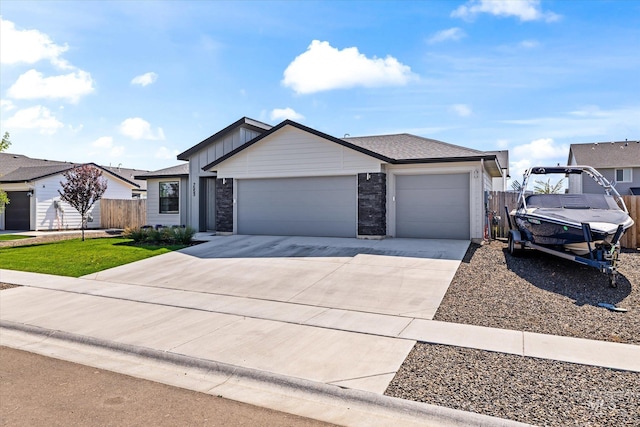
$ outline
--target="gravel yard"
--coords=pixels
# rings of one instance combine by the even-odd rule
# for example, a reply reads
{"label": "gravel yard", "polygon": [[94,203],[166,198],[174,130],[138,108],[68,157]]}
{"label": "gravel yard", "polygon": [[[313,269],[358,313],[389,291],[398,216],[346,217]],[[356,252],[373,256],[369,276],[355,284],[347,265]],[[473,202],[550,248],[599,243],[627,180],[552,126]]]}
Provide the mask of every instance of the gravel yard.
{"label": "gravel yard", "polygon": [[640,421],[640,374],[566,363],[464,348],[418,343],[411,352],[387,390],[386,395],[504,418],[540,426],[637,426]]}
{"label": "gravel yard", "polygon": [[[506,242],[494,241],[486,245],[471,245],[452,282],[435,316],[435,320],[541,333],[636,344],[640,344],[640,251],[625,250],[620,254],[619,269],[618,288],[609,287],[606,275],[594,269],[536,251],[527,251],[517,258],[508,255]],[[601,301],[629,309],[626,313],[612,312],[597,306]]]}

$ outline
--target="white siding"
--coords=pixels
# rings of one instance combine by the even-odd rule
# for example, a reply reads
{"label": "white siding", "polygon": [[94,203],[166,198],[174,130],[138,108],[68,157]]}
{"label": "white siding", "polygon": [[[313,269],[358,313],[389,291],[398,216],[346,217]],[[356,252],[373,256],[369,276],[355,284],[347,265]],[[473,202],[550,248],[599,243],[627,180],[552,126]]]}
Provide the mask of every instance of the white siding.
{"label": "white siding", "polygon": [[484,192],[485,180],[480,161],[476,162],[429,164],[393,165],[387,165],[387,222],[388,234],[392,236],[396,235],[395,225],[396,223],[396,215],[395,192],[396,184],[395,179],[396,175],[409,174],[413,175],[420,174],[437,174],[460,173],[469,173],[470,178],[470,235],[471,239],[482,239],[484,235],[483,229],[484,211]]}
{"label": "white siding", "polygon": [[[168,226],[185,224],[186,214],[187,178],[172,178],[150,179],[147,182],[147,224],[154,226],[159,225]],[[175,214],[165,214],[159,212],[159,182],[179,181],[179,213]]]}
{"label": "white siding", "polygon": [[218,174],[218,178],[250,178],[273,177],[319,176],[354,174],[360,172],[380,172],[382,161],[374,158],[320,137],[293,127],[285,127],[248,148],[214,167]]}
{"label": "white siding", "polygon": [[[58,174],[34,181],[34,196],[33,196],[31,228],[37,230],[81,229],[81,216],[75,209],[65,202],[61,202],[62,212],[56,210],[54,206],[54,201],[60,201],[60,196],[57,190],[61,189],[60,183],[64,178],[62,174]],[[132,199],[132,186],[108,174],[103,174],[107,181],[107,189],[102,198],[109,199]],[[100,228],[100,204],[98,200],[90,210],[89,214],[93,217],[93,221],[87,223],[87,228]]]}

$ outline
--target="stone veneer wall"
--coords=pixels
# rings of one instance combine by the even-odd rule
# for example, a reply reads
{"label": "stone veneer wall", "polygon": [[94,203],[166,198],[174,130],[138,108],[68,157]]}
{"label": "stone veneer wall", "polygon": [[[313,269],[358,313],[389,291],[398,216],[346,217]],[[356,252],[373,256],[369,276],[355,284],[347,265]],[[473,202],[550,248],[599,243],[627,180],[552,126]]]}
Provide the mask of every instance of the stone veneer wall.
{"label": "stone veneer wall", "polygon": [[386,173],[358,173],[358,236],[384,236],[387,234],[386,221]]}
{"label": "stone veneer wall", "polygon": [[233,233],[233,178],[227,178],[225,179],[217,179],[215,192],[216,202],[216,231],[224,233]]}

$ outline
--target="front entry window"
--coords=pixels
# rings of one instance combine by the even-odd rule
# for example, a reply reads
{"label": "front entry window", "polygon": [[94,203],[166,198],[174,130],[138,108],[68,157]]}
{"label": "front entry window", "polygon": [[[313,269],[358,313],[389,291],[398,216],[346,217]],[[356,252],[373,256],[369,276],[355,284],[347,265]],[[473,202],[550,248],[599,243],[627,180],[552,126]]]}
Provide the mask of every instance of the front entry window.
{"label": "front entry window", "polygon": [[179,213],[179,181],[169,181],[165,182],[159,182],[159,192],[160,196],[159,205],[159,213],[163,214],[175,214]]}

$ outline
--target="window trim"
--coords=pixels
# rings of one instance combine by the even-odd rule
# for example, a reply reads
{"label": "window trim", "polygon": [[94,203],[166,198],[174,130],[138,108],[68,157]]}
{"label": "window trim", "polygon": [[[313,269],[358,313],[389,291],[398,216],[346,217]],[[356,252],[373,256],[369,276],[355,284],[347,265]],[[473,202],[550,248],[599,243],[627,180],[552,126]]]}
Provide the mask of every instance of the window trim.
{"label": "window trim", "polygon": [[[616,168],[614,173],[616,183],[629,183],[633,182],[633,168]],[[618,175],[618,171],[622,171],[622,175],[623,179],[619,180],[617,179]],[[628,178],[630,179],[626,180],[624,179],[625,175],[625,171],[628,171]]]}
{"label": "window trim", "polygon": [[[180,206],[180,180],[172,180],[168,181],[159,181],[159,187],[158,185],[159,192],[158,197],[159,207],[158,205],[159,214],[167,214],[172,215],[179,214]],[[162,197],[163,189],[163,184],[176,184],[176,189],[177,197]],[[162,204],[163,199],[176,199],[177,203],[176,210],[167,210],[163,211],[163,202]]]}

